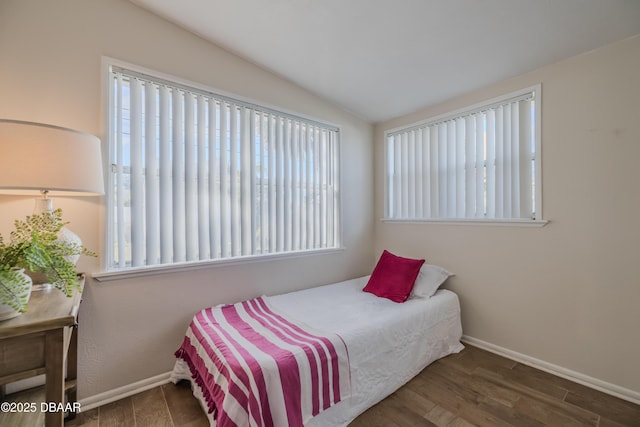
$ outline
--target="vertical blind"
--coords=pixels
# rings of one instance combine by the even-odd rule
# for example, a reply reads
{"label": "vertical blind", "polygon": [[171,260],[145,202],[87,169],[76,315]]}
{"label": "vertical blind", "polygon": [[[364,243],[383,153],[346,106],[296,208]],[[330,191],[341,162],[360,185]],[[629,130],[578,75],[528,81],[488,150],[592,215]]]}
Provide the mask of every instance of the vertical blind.
{"label": "vertical blind", "polygon": [[111,66],[110,139],[111,148],[110,223],[110,269],[158,265],[339,247],[339,130],[327,125],[194,88]]}
{"label": "vertical blind", "polygon": [[535,219],[536,206],[535,187],[536,158],[535,117],[535,91],[495,104],[489,105],[439,120],[388,132],[386,136],[386,218],[401,220],[439,219]]}

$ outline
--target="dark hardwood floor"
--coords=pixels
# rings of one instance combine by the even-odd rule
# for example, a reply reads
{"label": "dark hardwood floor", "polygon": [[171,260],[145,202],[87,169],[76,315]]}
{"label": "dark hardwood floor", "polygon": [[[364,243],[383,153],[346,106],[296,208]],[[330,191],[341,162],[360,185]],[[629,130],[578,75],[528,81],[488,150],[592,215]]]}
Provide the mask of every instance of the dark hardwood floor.
{"label": "dark hardwood floor", "polygon": [[[471,346],[467,346],[461,353],[449,356],[433,363],[412,380],[390,396],[358,417],[350,427],[393,427],[438,426],[456,427],[485,426],[491,427],[510,426],[526,427],[551,426],[640,427],[640,406],[608,395]],[[175,426],[185,427],[208,426],[207,420],[199,405],[191,393],[188,382],[177,385],[167,384],[80,414],[65,426],[136,426]],[[9,419],[0,417],[0,426],[25,425]]]}
{"label": "dark hardwood floor", "polygon": [[358,417],[351,425],[352,427],[387,426],[392,427],[403,426],[527,426],[596,426],[601,427],[640,426],[640,406],[485,351],[468,345],[461,353],[449,356],[433,363],[407,384],[390,396]]}

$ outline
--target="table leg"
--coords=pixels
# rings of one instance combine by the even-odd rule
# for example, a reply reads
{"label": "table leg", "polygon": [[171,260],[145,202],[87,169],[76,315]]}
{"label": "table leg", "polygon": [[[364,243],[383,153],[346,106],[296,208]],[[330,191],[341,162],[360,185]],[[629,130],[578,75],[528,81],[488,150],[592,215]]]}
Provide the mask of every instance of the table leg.
{"label": "table leg", "polygon": [[[46,333],[45,350],[45,373],[46,377],[45,392],[45,401],[46,405],[64,403],[64,345],[63,328],[51,330]],[[45,414],[45,427],[63,427],[64,411],[53,410],[48,410]]]}
{"label": "table leg", "polygon": [[[67,403],[73,403],[77,401],[77,357],[78,335],[78,325],[76,324],[71,329],[71,334],[69,348],[67,352],[67,380],[75,385],[67,390]],[[69,411],[67,418],[69,420],[74,419],[76,415],[75,411]]]}

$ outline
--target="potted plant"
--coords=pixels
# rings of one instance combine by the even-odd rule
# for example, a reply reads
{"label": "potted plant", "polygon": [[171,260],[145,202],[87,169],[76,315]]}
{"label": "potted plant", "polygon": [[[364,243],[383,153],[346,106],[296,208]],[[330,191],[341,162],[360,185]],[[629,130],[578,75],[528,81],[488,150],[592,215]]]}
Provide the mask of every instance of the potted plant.
{"label": "potted plant", "polygon": [[5,304],[19,313],[25,312],[30,292],[31,281],[28,275],[26,279],[22,271],[42,273],[48,282],[61,291],[69,298],[78,286],[76,265],[69,259],[74,256],[83,255],[96,256],[96,254],[83,246],[59,239],[59,233],[66,224],[62,219],[62,210],[58,209],[53,211],[27,216],[26,220],[15,220],[15,230],[10,233],[10,243],[5,243],[0,235],[0,304]]}

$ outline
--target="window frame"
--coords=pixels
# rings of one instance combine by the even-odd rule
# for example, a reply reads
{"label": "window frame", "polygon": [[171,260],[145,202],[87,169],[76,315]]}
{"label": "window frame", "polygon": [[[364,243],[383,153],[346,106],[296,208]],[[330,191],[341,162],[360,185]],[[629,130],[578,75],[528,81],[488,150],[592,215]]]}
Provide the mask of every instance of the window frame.
{"label": "window frame", "polygon": [[[460,225],[470,224],[483,225],[529,226],[540,227],[546,225],[549,221],[544,219],[542,201],[542,115],[541,111],[542,99],[542,85],[540,83],[464,107],[408,124],[385,130],[383,144],[384,201],[382,222],[389,223],[414,223]],[[466,218],[449,217],[408,219],[402,218],[393,218],[389,216],[390,191],[389,186],[389,172],[388,167],[389,163],[388,142],[389,135],[401,132],[432,125],[492,108],[502,104],[510,100],[527,95],[533,93],[533,99],[535,104],[533,130],[534,128],[534,144],[535,148],[534,159],[535,174],[533,183],[535,188],[534,197],[534,206],[535,218]]]}
{"label": "window frame", "polygon": [[[103,246],[105,255],[102,264],[102,271],[92,275],[99,281],[105,281],[159,274],[169,272],[194,270],[213,267],[310,256],[344,251],[343,234],[343,220],[341,178],[342,174],[342,160],[341,127],[335,124],[244,97],[190,81],[179,77],[167,74],[105,56],[102,59],[104,137],[107,165],[105,172],[107,185],[105,198],[106,202],[105,225],[103,229],[105,233]],[[335,237],[337,241],[335,247],[294,250],[282,252],[255,254],[200,260],[120,268],[114,268],[113,251],[111,245],[113,233],[116,233],[114,219],[115,198],[108,193],[114,190],[114,175],[111,171],[115,148],[110,138],[113,127],[111,109],[114,103],[111,76],[111,67],[124,69],[159,80],[169,82],[180,88],[190,88],[210,94],[214,97],[234,101],[240,104],[252,106],[267,111],[271,111],[285,117],[290,117],[329,128],[333,128],[337,131],[335,168],[337,177],[336,216]]]}

